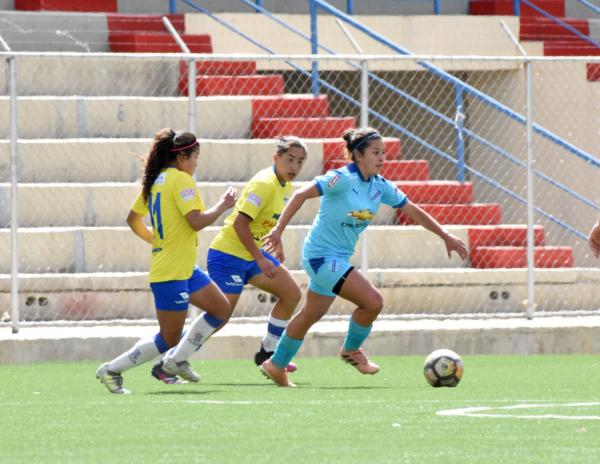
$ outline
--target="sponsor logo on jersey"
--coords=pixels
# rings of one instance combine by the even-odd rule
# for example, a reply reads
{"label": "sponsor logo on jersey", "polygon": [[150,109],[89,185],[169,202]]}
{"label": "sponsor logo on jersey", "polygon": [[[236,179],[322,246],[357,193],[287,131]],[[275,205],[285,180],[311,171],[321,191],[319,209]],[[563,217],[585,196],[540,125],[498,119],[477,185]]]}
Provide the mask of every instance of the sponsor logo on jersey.
{"label": "sponsor logo on jersey", "polygon": [[180,195],[184,201],[188,201],[194,198],[195,194],[195,189],[191,188],[189,189],[185,189],[180,192]]}
{"label": "sponsor logo on jersey", "polygon": [[157,185],[164,184],[166,179],[166,173],[163,173],[159,174],[154,183],[154,185]]}
{"label": "sponsor logo on jersey", "polygon": [[250,192],[248,195],[247,199],[249,203],[253,204],[254,206],[259,207],[262,203],[262,198],[254,193]]}
{"label": "sponsor logo on jersey", "polygon": [[368,209],[361,209],[363,210],[355,211],[351,211],[346,215],[362,221],[372,220],[374,217],[374,213]]}
{"label": "sponsor logo on jersey", "polygon": [[339,175],[335,175],[335,176],[331,178],[328,182],[328,186],[331,190],[333,188],[340,179],[341,178]]}

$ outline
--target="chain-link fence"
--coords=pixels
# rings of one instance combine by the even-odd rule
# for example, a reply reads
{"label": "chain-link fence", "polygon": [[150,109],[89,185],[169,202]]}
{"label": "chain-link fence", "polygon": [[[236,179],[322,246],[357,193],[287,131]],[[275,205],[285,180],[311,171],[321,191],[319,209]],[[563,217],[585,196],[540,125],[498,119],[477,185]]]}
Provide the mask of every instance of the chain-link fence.
{"label": "chain-link fence", "polygon": [[[188,58],[182,55],[56,54],[12,54],[17,78],[11,82],[7,53],[3,59],[0,135],[0,313],[4,324],[153,318],[153,300],[146,281],[151,249],[126,228],[125,218],[139,187],[144,158],[155,132],[162,128],[193,129],[202,141],[197,178],[206,205],[214,204],[228,184],[241,188],[254,173],[270,164],[278,135],[293,134],[306,140],[310,153],[298,183],[345,164],[341,134],[365,121],[385,134],[387,160],[382,173],[469,245],[470,260],[448,259],[442,241],[389,207],[382,207],[369,229],[366,243],[357,247],[354,263],[368,270],[370,278],[384,293],[386,314],[411,317],[422,314],[464,317],[521,313],[534,305],[538,313],[562,311],[596,311],[600,306],[600,274],[584,239],[600,211],[598,128],[600,117],[600,83],[593,80],[594,59],[459,58],[407,57],[194,56],[196,99],[189,101]],[[303,286],[307,282],[298,259],[303,241],[318,208],[318,199],[304,205],[284,236],[288,266]],[[270,296],[248,288],[236,310],[236,316],[263,316],[269,311]],[[207,248],[226,215],[200,233],[198,262],[204,269]],[[528,197],[531,193],[534,273],[527,270]],[[11,209],[11,184],[18,180],[18,209]],[[351,305],[340,300],[329,314],[348,313]],[[528,190],[528,151],[532,159],[532,190]],[[16,142],[11,142],[11,115],[16,116]],[[528,139],[527,112],[532,111],[534,123]],[[11,307],[11,290],[18,287],[18,293]],[[15,175],[11,175],[11,155],[15,160]],[[529,65],[532,77],[528,87],[526,70]],[[11,101],[11,87],[18,97]]]}

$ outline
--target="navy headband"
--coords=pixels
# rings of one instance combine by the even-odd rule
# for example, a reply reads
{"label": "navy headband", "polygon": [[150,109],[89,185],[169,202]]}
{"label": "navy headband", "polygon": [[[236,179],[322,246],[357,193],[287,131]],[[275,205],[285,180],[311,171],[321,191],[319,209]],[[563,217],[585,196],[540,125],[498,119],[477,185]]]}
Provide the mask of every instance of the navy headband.
{"label": "navy headband", "polygon": [[350,144],[348,148],[352,151],[359,148],[362,145],[368,141],[377,138],[382,138],[382,136],[377,132],[370,132],[358,141],[354,141]]}

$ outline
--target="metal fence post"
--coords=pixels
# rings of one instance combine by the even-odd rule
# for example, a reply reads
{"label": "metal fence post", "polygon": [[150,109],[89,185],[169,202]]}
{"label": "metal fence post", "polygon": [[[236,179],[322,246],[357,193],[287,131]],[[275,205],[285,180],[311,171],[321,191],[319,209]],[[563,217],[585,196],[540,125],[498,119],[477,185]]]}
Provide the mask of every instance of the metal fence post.
{"label": "metal fence post", "polygon": [[535,277],[534,272],[535,264],[534,219],[534,181],[533,172],[534,168],[533,143],[533,111],[532,62],[528,59],[525,63],[526,77],[526,130],[527,152],[527,290],[528,294],[527,303],[527,318],[532,320],[535,310]]}
{"label": "metal fence post", "polygon": [[439,15],[441,12],[441,0],[434,0],[434,13],[435,15]]}
{"label": "metal fence post", "polygon": [[176,0],[169,0],[169,14],[175,14],[176,12]]}
{"label": "metal fence post", "polygon": [[[318,8],[315,0],[309,0],[311,27],[311,54],[315,55],[318,54],[318,41],[317,24]],[[319,84],[318,62],[313,59],[311,66],[311,88],[313,96],[317,97],[320,91]]]}
{"label": "metal fence post", "polygon": [[11,183],[11,313],[12,333],[18,333],[20,316],[19,311],[19,255],[18,232],[18,151],[17,142],[18,138],[17,127],[17,100],[16,61],[15,57],[9,57],[7,63],[9,70],[10,112],[10,161]]}

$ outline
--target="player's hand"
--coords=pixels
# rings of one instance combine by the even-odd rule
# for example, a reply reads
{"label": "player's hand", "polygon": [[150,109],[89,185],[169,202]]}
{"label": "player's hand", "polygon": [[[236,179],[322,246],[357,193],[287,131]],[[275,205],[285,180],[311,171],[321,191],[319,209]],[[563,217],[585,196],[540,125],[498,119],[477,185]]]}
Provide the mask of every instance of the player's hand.
{"label": "player's hand", "polygon": [[594,239],[591,233],[588,239],[588,243],[593,254],[596,258],[600,257],[600,243],[594,240]]}
{"label": "player's hand", "polygon": [[285,258],[283,247],[281,243],[280,244],[277,248],[271,252],[282,264],[284,262]]}
{"label": "player's hand", "polygon": [[463,260],[467,259],[468,255],[466,244],[459,238],[451,234],[447,234],[444,238],[444,240],[447,252],[449,258],[451,258],[452,251],[456,252],[460,257]]}
{"label": "player's hand", "polygon": [[265,238],[264,247],[263,247],[267,252],[276,254],[279,250],[283,250],[283,245],[282,247],[281,238],[282,232],[276,225]]}
{"label": "player's hand", "polygon": [[229,209],[233,207],[236,203],[238,194],[237,189],[230,185],[225,192],[221,195],[220,200],[221,204],[222,204],[224,209]]}
{"label": "player's hand", "polygon": [[271,279],[275,277],[277,270],[277,266],[276,266],[269,260],[263,257],[257,260],[257,264],[265,276]]}

